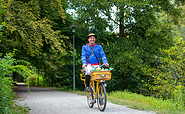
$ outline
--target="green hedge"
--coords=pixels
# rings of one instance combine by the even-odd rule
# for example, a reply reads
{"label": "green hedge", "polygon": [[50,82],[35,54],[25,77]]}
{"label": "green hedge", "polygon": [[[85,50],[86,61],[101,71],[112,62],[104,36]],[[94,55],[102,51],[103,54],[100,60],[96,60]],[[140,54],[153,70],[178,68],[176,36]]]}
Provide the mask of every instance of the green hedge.
{"label": "green hedge", "polygon": [[0,113],[9,113],[13,112],[11,108],[10,110],[10,108],[13,103],[12,99],[13,100],[14,93],[12,89],[11,90],[12,86],[12,78],[7,76],[11,76],[9,75],[12,74],[13,71],[12,66],[14,59],[12,59],[10,55],[5,56],[4,58],[0,58]]}
{"label": "green hedge", "polygon": [[2,55],[0,52],[0,114],[14,114],[23,113],[27,112],[27,109],[23,107],[21,107],[15,104],[15,101],[13,101],[15,94],[12,89],[14,81],[13,82],[12,77],[13,71],[18,71],[20,74],[21,70],[27,70],[27,72],[29,72],[27,68],[27,67],[19,65],[20,66],[13,66],[15,59],[12,58],[13,54],[11,53],[7,54],[5,57],[1,57]]}

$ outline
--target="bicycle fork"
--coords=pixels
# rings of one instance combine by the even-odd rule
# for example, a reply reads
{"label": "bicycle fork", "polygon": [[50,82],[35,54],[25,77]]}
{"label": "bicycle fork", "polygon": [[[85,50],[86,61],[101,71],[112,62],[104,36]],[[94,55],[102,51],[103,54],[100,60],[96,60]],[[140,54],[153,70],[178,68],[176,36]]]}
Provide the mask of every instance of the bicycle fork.
{"label": "bicycle fork", "polygon": [[[101,88],[99,91],[99,85],[105,85],[104,86],[105,88],[106,86],[107,85],[103,82],[97,82],[95,83],[94,81],[89,83],[92,83],[90,84],[91,86],[92,91],[91,89],[93,95],[92,96],[93,100],[97,99],[98,98],[96,97],[101,98],[100,94],[103,93],[103,89]],[[100,86],[102,87],[104,87],[102,86]]]}

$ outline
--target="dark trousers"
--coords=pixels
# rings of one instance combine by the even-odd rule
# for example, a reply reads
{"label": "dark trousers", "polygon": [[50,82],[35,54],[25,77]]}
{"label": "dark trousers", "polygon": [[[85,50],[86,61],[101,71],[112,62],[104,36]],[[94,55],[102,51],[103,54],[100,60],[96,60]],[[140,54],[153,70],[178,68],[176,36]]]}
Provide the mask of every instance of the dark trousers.
{"label": "dark trousers", "polygon": [[85,78],[86,87],[88,87],[90,83],[91,76],[90,75],[86,75]]}

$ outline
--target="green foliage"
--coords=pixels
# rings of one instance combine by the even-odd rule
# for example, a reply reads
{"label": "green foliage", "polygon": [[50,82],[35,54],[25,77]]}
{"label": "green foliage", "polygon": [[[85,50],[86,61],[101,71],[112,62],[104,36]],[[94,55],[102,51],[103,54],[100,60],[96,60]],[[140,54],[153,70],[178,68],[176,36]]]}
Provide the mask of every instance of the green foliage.
{"label": "green foliage", "polygon": [[126,89],[126,88],[134,91],[139,90],[139,85],[138,85],[142,79],[143,72],[142,71],[142,66],[143,60],[137,56],[139,56],[139,54],[137,48],[133,47],[133,43],[130,41],[126,39],[123,40],[119,38],[118,37],[114,44],[112,44],[108,45],[110,46],[104,47],[106,53],[110,53],[108,55],[107,54],[110,65],[115,69],[112,72],[112,81],[111,79],[108,83],[108,85],[112,85],[107,87],[111,90],[122,90]]}
{"label": "green foliage", "polygon": [[[40,0],[37,1],[33,0],[28,0],[24,1],[24,0],[15,1],[3,0],[1,5],[6,11],[2,16],[6,24],[3,28],[3,35],[0,39],[2,41],[2,45],[0,45],[0,52],[4,54],[16,48],[15,59],[27,61],[31,64],[26,66],[32,66],[37,68],[37,72],[43,74],[45,79],[46,85],[50,86],[51,80],[54,81],[54,78],[57,77],[56,70],[64,63],[56,62],[58,58],[62,55],[66,55],[67,52],[65,48],[70,48],[69,38],[61,33],[61,30],[65,32],[66,27],[64,27],[66,15],[64,9],[67,6],[65,1],[57,0],[44,0],[46,1]],[[20,74],[25,72],[19,71]],[[29,71],[30,67],[25,71]]]}
{"label": "green foliage", "polygon": [[182,13],[179,20],[181,25],[179,28],[179,30],[181,33],[181,38],[182,36],[185,40],[185,6],[181,6],[182,10]]}
{"label": "green foliage", "polygon": [[[41,54],[42,48],[44,46],[49,46],[52,51],[62,51],[62,44],[61,44],[63,36],[58,35],[60,31],[54,31],[52,28],[51,21],[46,18],[42,18],[39,13],[40,13],[41,8],[39,7],[39,3],[40,2],[31,0],[31,1],[25,3],[21,1],[8,1],[8,3],[2,4],[6,10],[4,14],[4,22],[5,20],[6,24],[4,27],[4,37],[17,43],[10,45],[15,45],[18,50],[23,47],[23,49],[27,50],[26,52],[32,56]],[[16,18],[16,21],[12,21],[15,20]],[[6,0],[4,1],[7,2]]]}
{"label": "green foliage", "polygon": [[154,67],[154,57],[161,54],[160,48],[165,49],[172,45],[174,43],[170,41],[172,41],[173,37],[168,33],[171,28],[170,25],[161,24],[160,22],[156,21],[155,22],[155,26],[146,26],[147,29],[143,31],[137,31],[137,29],[133,29],[135,33],[130,33],[126,36],[128,37],[120,38],[121,37],[114,38],[115,41],[106,46],[104,46],[105,52],[108,53],[108,58],[109,62],[115,70],[114,72],[113,70],[113,76],[112,81],[110,81],[111,85],[114,85],[110,88],[115,89],[121,90],[128,89],[137,92],[143,92],[147,93],[146,89],[143,82],[147,81],[148,75],[146,72],[148,68],[153,67]]}
{"label": "green foliage", "polygon": [[[31,76],[27,77],[27,84],[30,86],[47,86],[44,81],[43,77],[41,76],[40,75],[38,80],[38,75],[33,75],[35,76]],[[38,83],[38,81],[39,81],[39,82]]]}
{"label": "green foliage", "polygon": [[12,64],[13,66],[13,61],[16,59],[12,58],[13,54],[11,53],[10,53],[8,54],[3,58],[0,58],[0,65],[1,69],[0,70],[2,78],[3,77],[11,75],[13,71]]}
{"label": "green foliage", "polygon": [[12,101],[13,99],[14,94],[11,88],[12,86],[12,81],[10,77],[5,77],[2,75],[0,75],[0,81],[1,79],[0,84],[0,113],[12,113],[13,111],[14,110],[10,108],[13,103]]}
{"label": "green foliage", "polygon": [[32,74],[30,69],[27,68],[29,67],[22,65],[18,65],[11,67],[18,73],[23,76],[26,76],[23,78],[29,77],[27,76],[32,76],[34,74]]}
{"label": "green foliage", "polygon": [[28,80],[27,84],[28,82],[29,86],[35,86],[36,84],[36,77],[34,77],[30,76],[30,78],[29,76],[27,80]]}
{"label": "green foliage", "polygon": [[[18,69],[23,67],[24,66],[19,67],[21,66],[13,66],[13,64],[15,60],[16,59],[12,58],[13,54],[11,53],[10,53],[5,56],[6,57],[1,57],[0,60],[0,73],[1,71],[0,76],[0,113],[19,113],[15,110],[14,105],[13,99],[15,94],[14,93],[12,89],[13,83],[12,77],[13,71],[18,71]],[[19,108],[15,108],[18,109],[19,111]]]}
{"label": "green foliage", "polygon": [[185,42],[182,37],[181,38],[178,34],[174,39],[175,45],[171,47],[168,49],[162,49],[162,52],[163,50],[165,56],[156,57],[156,64],[160,64],[154,69],[149,69],[149,72],[151,72],[150,76],[151,76],[153,80],[150,80],[149,85],[148,85],[150,90],[151,88],[153,95],[155,95],[157,97],[161,97],[167,99],[171,99],[176,103],[179,108],[184,106],[185,102],[184,96],[185,92],[184,82],[185,80],[184,76],[185,74],[184,68],[185,68],[184,54],[185,52]]}

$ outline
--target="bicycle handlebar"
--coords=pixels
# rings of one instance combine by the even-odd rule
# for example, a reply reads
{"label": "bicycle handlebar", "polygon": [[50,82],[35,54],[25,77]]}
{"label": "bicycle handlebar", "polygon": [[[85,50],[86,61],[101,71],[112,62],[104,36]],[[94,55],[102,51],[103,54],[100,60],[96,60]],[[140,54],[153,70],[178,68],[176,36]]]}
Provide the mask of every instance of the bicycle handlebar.
{"label": "bicycle handlebar", "polygon": [[105,64],[106,63],[103,64],[99,66],[100,68],[104,66]]}
{"label": "bicycle handlebar", "polygon": [[[96,67],[95,66],[91,65],[92,66],[96,68],[100,68],[103,67],[107,63],[105,63],[99,66],[96,66]],[[86,68],[88,64],[85,65]],[[89,64],[90,65],[90,64]]]}

